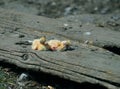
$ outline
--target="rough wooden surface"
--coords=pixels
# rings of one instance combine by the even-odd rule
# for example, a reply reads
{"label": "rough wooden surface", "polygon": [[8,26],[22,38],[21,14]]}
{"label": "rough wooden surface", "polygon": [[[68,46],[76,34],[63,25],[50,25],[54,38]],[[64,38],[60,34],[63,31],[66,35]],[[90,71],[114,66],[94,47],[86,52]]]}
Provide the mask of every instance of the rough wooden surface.
{"label": "rough wooden surface", "polygon": [[[58,19],[53,19],[41,17],[37,17],[37,16],[20,13],[15,12],[13,11],[9,11],[2,9],[0,9],[0,61],[2,61],[14,64],[20,67],[30,69],[32,70],[45,72],[50,74],[59,76],[59,77],[74,81],[79,83],[84,82],[98,83],[103,85],[111,89],[119,88],[120,86],[120,56],[99,47],[103,47],[103,45],[114,45],[118,47],[120,46],[120,32],[111,30],[108,28],[98,27],[93,24],[85,24],[81,27],[79,23],[75,23],[69,22],[67,27],[63,26],[68,22],[64,22],[64,20]],[[72,41],[72,43],[71,50],[68,50],[64,52],[41,51],[35,51],[31,49],[31,45],[26,42],[26,41],[31,40],[38,38],[44,35],[49,39],[50,39],[54,38],[63,40],[68,39]],[[92,45],[87,44],[83,43],[87,40],[90,41]],[[85,35],[85,32],[91,32],[91,35]]]}

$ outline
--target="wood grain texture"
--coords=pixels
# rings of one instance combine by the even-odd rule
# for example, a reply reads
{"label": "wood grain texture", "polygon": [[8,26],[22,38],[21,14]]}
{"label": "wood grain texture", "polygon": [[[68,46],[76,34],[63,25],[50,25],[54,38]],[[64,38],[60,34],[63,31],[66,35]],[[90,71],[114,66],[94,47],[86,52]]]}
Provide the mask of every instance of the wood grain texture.
{"label": "wood grain texture", "polygon": [[[76,28],[76,24],[71,25],[73,29],[69,30],[68,33],[63,31],[64,30],[64,26],[63,22],[58,20],[41,17],[16,12],[12,11],[8,11],[3,9],[0,9],[0,57],[0,61],[8,62],[9,63],[14,64],[20,67],[29,69],[34,70],[39,72],[40,71],[50,74],[58,76],[62,78],[63,78],[74,81],[79,83],[84,82],[98,83],[108,87],[109,88],[113,89],[120,86],[120,56],[101,48],[94,45],[88,45],[83,43],[80,34],[74,32],[74,34],[68,34],[70,31],[75,30],[79,31],[79,29],[74,29]],[[71,49],[63,52],[42,51],[35,51],[31,49],[31,45],[26,42],[26,41],[41,37],[44,35],[49,39],[55,38],[63,40],[67,39],[71,40],[72,44]],[[104,45],[104,39],[101,38],[101,34],[98,33],[103,33],[102,37],[106,38],[111,36],[106,34],[113,34],[114,38],[110,38],[113,39],[107,42],[111,42],[119,46],[119,42],[115,43],[119,40],[119,32],[108,30],[110,31],[106,31],[106,29],[102,28],[98,29],[97,27],[93,27],[93,25],[90,27],[95,29],[91,33],[97,36],[91,36],[94,37],[98,36],[96,43],[96,44],[100,43],[100,44]],[[84,27],[81,29],[85,29],[89,27]],[[113,41],[111,41],[115,39],[117,40]]]}

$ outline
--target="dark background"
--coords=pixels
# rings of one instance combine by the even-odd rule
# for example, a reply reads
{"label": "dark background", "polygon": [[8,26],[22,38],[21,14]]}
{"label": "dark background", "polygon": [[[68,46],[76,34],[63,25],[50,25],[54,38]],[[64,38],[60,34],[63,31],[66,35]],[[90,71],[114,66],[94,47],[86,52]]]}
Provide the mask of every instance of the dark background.
{"label": "dark background", "polygon": [[15,9],[15,10],[27,13],[38,15],[40,15],[52,18],[56,18],[64,16],[72,15],[87,14],[103,14],[116,13],[120,13],[120,0],[0,0],[0,7],[10,9]]}

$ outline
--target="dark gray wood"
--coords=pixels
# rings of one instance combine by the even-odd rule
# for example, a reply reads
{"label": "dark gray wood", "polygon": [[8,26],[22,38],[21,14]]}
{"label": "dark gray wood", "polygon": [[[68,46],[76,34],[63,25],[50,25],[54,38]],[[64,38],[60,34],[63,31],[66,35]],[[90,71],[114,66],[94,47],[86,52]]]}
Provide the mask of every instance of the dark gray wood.
{"label": "dark gray wood", "polygon": [[[63,78],[74,81],[79,83],[84,82],[99,83],[109,88],[110,89],[114,89],[118,87],[120,87],[120,56],[101,48],[94,45],[85,44],[79,41],[82,39],[78,37],[81,35],[77,33],[71,34],[69,29],[68,34],[64,30],[64,24],[62,21],[31,15],[16,12],[12,11],[8,11],[3,9],[0,9],[0,61],[8,62],[9,63],[14,64],[20,67],[37,71],[41,71],[50,74],[58,76],[62,78]],[[49,39],[54,38],[63,40],[67,39],[71,40],[72,44],[71,49],[63,52],[41,51],[35,51],[31,49],[31,44],[28,43],[29,39],[31,41],[36,38],[43,36],[44,35]],[[106,40],[101,38],[106,38],[106,39],[111,37],[110,32],[114,38],[111,38],[110,42],[112,42],[117,45],[119,45],[119,32],[113,31],[112,30],[106,31],[106,29],[102,28],[99,29],[89,24],[93,30],[94,27],[92,34],[97,35],[92,37],[98,37],[98,40],[96,42],[102,43],[100,44],[104,45],[104,42],[102,42]],[[71,32],[75,31],[79,29],[76,29],[76,23],[73,23]],[[84,27],[80,29],[84,29],[88,27]],[[117,39],[114,42],[113,39]],[[104,33],[102,34],[99,33]]]}

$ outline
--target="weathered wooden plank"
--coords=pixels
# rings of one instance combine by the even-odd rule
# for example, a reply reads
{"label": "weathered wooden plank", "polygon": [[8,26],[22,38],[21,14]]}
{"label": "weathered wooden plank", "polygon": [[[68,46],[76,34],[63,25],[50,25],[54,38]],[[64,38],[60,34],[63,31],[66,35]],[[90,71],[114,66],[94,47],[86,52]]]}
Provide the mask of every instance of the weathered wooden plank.
{"label": "weathered wooden plank", "polygon": [[[72,34],[77,33],[79,33],[79,35],[77,34],[75,34],[75,38],[79,40],[82,40],[82,42],[85,42],[86,40],[94,42],[92,44],[100,47],[104,47],[107,46],[120,48],[120,35],[119,37],[120,33],[120,14],[118,14],[120,13],[116,14],[100,15],[93,15],[87,14],[74,16],[70,16],[57,19],[62,22],[67,23],[73,26],[70,26],[75,28],[73,30],[68,30],[68,32]],[[86,32],[90,32],[91,34],[89,35],[85,34]],[[119,52],[120,54],[120,49]],[[75,32],[74,30],[75,29]]]}
{"label": "weathered wooden plank", "polygon": [[[63,23],[58,21],[47,18],[39,17],[25,14],[19,13],[12,11],[6,11],[2,9],[0,9],[0,42],[1,40],[0,47],[0,61],[3,61],[11,63],[21,67],[44,72],[59,76],[67,79],[81,83],[82,82],[86,82],[99,83],[108,87],[112,89],[116,87],[120,87],[120,68],[119,70],[120,64],[120,56],[103,49],[98,47],[81,43],[78,42],[79,38],[77,36],[81,35],[74,32],[73,36],[72,34],[67,34],[67,32],[63,32],[64,27]],[[69,50],[64,52],[41,51],[35,51],[31,49],[31,45],[28,45],[24,43],[24,42],[28,40],[32,40],[37,37],[43,36],[44,34],[48,39],[55,38],[64,40],[65,39],[70,39],[72,42],[72,46],[73,50]],[[105,31],[103,36],[107,36],[106,35],[111,33],[112,35],[116,37],[116,41],[113,41],[113,43],[118,41],[118,33],[114,31]],[[92,34],[98,36],[102,34],[98,34],[98,33],[102,33],[104,32],[102,31],[107,29],[102,29],[100,28],[97,34],[95,28]],[[97,40],[101,42],[104,40],[102,39]],[[84,27],[81,29],[85,29]],[[19,42],[23,42],[23,44],[21,43]],[[76,30],[75,27],[74,30]]]}
{"label": "weathered wooden plank", "polygon": [[[106,47],[108,46],[113,47],[120,48],[120,30],[119,32],[120,24],[120,19],[116,20],[111,19],[113,15],[106,15],[108,16],[102,15],[97,15],[73,16],[66,18],[56,19],[58,20],[48,18],[44,18],[44,17],[28,15],[29,14],[14,13],[14,11],[4,11],[4,9],[0,9],[0,18],[3,23],[4,18],[10,21],[15,21],[15,22],[13,25],[11,22],[11,26],[17,24],[21,25],[20,26],[20,28],[25,26],[30,27],[34,29],[42,31],[59,35],[63,37],[65,37],[69,39],[78,41],[83,43],[87,41],[90,44],[100,47]],[[66,26],[65,28],[64,24],[68,24],[67,28]],[[90,35],[87,35],[88,32],[90,32]],[[114,27],[110,28],[111,25]],[[118,26],[114,26],[115,24]],[[112,28],[113,28],[115,29],[113,30]],[[48,21],[50,20],[51,22]],[[72,38],[71,36],[72,34]]]}

